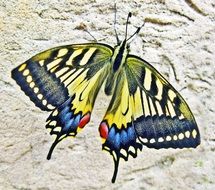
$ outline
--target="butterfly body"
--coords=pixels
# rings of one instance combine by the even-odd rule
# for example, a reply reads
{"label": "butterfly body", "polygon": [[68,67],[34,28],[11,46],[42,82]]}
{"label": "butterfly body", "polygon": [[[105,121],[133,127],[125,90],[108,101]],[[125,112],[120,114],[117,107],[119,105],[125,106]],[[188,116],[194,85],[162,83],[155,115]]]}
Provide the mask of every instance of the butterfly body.
{"label": "butterfly body", "polygon": [[113,72],[116,72],[120,70],[120,69],[125,63],[128,53],[128,48],[126,38],[120,45],[116,46],[113,54],[112,59],[113,67],[112,65]]}
{"label": "butterfly body", "polygon": [[125,37],[123,41],[113,48],[108,45],[100,43],[95,43],[75,44],[53,48],[40,53],[34,56],[16,68],[12,72],[12,77],[36,106],[45,111],[52,111],[47,120],[46,128],[50,129],[50,134],[56,136],[47,157],[49,160],[55,147],[60,141],[69,136],[75,137],[78,133],[90,120],[92,111],[97,95],[103,84],[105,94],[112,96],[109,106],[99,126],[99,132],[102,139],[102,148],[107,151],[112,155],[114,162],[114,171],[112,182],[115,182],[120,159],[128,160],[128,156],[137,157],[137,150],[142,150],[143,146],[156,149],[165,148],[194,148],[200,144],[200,136],[198,128],[193,115],[187,104],[181,96],[167,80],[151,65],[146,61],[134,55],[129,54],[128,39]]}

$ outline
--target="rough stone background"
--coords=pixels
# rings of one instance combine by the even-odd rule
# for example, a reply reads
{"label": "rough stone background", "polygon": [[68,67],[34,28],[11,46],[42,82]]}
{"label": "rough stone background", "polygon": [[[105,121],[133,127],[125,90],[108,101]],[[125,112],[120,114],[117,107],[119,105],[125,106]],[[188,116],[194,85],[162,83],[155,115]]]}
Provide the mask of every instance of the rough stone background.
{"label": "rough stone background", "polygon": [[68,139],[61,142],[54,152],[52,160],[46,161],[46,155],[53,140],[45,128],[45,121],[49,114],[41,111],[29,100],[11,78],[11,70],[38,52],[53,47],[65,44],[87,42],[93,39],[84,30],[84,24],[92,35],[100,41],[114,46],[116,42],[113,29],[114,11],[114,2],[105,0],[81,0],[77,1],[55,0],[51,1],[45,0],[0,0],[0,7],[0,123],[0,189],[40,190],[75,189],[119,189],[174,190],[180,189],[215,190],[215,109],[214,96],[215,88],[214,84],[215,74],[215,6],[214,0],[155,0],[117,1],[117,30],[122,40],[124,35],[126,18],[129,11],[133,13],[129,27],[130,35],[135,31],[136,27],[141,25],[145,18],[146,24],[140,33],[131,44],[132,53],[140,56],[154,65],[186,99],[197,121],[201,134],[202,143],[197,149],[172,150],[156,150],[144,148],[136,159],[130,158],[128,162],[121,161],[117,180],[115,184],[110,184],[113,171],[113,162],[111,157],[108,153],[101,151],[101,144],[98,131],[98,126],[107,107],[106,99],[101,92],[97,100],[90,124],[74,139]]}

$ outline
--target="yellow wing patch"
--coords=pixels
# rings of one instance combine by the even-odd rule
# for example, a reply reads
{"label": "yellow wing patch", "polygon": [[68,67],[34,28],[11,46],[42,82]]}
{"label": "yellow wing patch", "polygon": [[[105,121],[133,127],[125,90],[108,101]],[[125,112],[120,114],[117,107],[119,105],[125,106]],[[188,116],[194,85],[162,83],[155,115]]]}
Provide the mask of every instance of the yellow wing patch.
{"label": "yellow wing patch", "polygon": [[124,128],[126,127],[128,122],[131,122],[132,114],[132,106],[131,101],[129,96],[129,92],[128,85],[124,71],[123,70],[121,74],[120,72],[118,77],[120,82],[116,85],[113,96],[108,109],[103,119],[104,120],[111,126],[112,124],[116,124],[117,128],[119,129]]}

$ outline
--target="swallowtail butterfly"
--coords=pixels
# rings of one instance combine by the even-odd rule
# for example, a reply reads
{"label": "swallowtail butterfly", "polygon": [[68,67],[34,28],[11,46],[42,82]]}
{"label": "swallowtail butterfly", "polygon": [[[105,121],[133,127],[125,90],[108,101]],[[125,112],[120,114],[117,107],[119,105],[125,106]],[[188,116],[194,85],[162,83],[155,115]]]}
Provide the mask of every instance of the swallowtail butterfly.
{"label": "swallowtail butterfly", "polygon": [[115,183],[120,159],[127,161],[129,156],[136,157],[138,150],[142,150],[143,146],[156,149],[165,148],[194,148],[200,144],[200,134],[196,122],[192,113],[184,99],[166,79],[151,65],[146,61],[137,56],[130,54],[129,50],[129,46],[131,38],[140,31],[141,26],[131,37],[127,37],[128,18],[132,16],[129,12],[126,25],[126,32],[124,40],[121,43],[116,32],[117,44],[114,48],[106,44],[97,43],[74,44],[53,48],[45,51],[34,56],[16,68],[12,72],[12,77],[36,106],[45,111],[51,112],[47,120],[46,128],[51,129],[50,134],[57,136],[51,147],[48,154],[47,159],[50,159],[55,146],[61,141],[69,136],[75,137],[80,130],[89,122],[96,97],[103,83],[105,94],[112,97],[108,108],[99,126],[99,132],[102,139],[102,148],[110,153],[113,158],[114,164],[114,173],[111,181]]}

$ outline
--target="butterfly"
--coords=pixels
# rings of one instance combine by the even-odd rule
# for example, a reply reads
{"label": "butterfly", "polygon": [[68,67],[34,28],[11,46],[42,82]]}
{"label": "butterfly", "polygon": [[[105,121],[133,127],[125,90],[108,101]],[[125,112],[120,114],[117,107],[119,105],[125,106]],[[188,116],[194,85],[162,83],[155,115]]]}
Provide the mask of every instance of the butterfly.
{"label": "butterfly", "polygon": [[182,97],[175,89],[153,66],[143,59],[129,53],[130,39],[139,32],[142,26],[138,28],[136,32],[128,38],[127,35],[127,26],[132,13],[129,13],[127,18],[126,27],[126,32],[124,40],[121,43],[116,32],[117,44],[114,48],[106,44],[100,43],[91,43],[75,44],[52,48],[34,56],[13,70],[12,71],[12,77],[34,104],[42,110],[51,112],[46,122],[46,128],[50,129],[50,134],[56,136],[47,156],[47,159],[50,159],[55,146],[64,139],[70,136],[75,137],[78,133],[90,120],[92,111],[98,92],[102,88],[107,96],[111,96],[110,103],[98,129],[102,140],[102,149],[108,151],[112,157],[114,162],[114,170],[112,181],[114,183],[116,179],[120,159],[127,161],[129,156],[136,158],[138,150],[142,150],[143,146],[156,149],[167,148],[196,148],[200,143],[200,134],[194,117],[190,109],[185,101]]}

